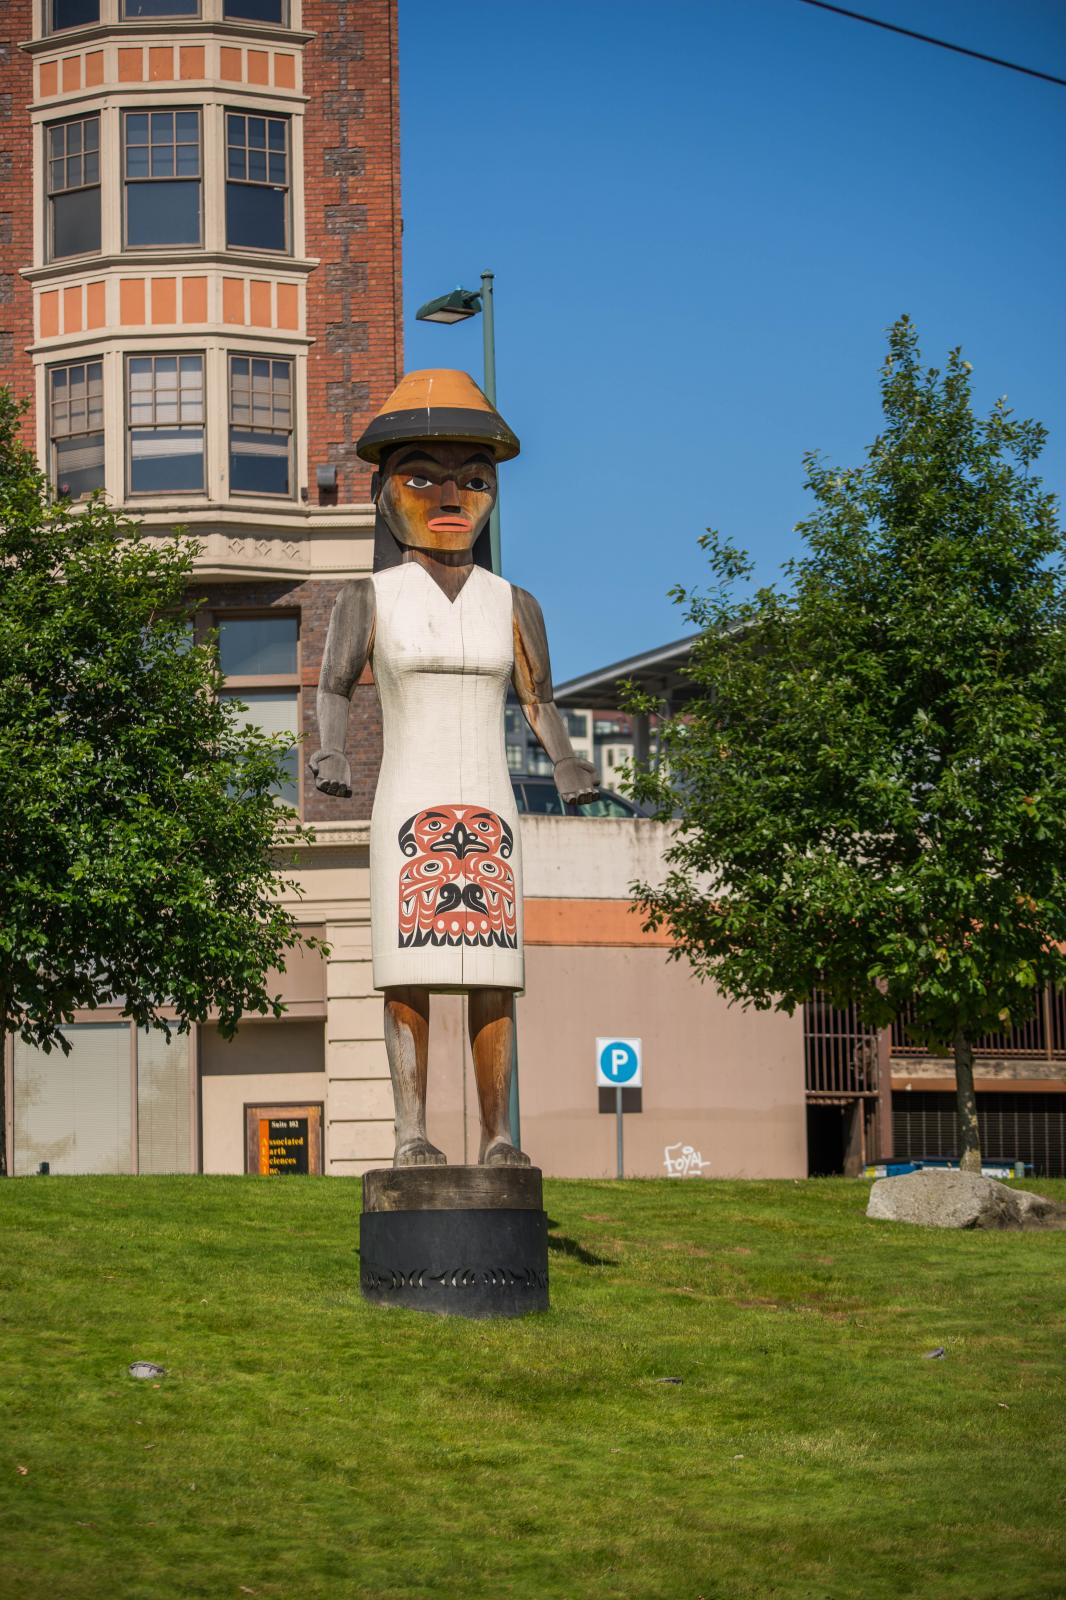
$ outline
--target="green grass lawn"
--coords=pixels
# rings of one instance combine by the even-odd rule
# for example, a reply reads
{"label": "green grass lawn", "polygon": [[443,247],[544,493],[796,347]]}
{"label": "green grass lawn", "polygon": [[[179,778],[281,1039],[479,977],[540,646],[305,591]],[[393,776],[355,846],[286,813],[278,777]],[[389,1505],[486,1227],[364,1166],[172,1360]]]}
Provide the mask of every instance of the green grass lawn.
{"label": "green grass lawn", "polygon": [[[546,1185],[552,1228],[552,1312],[520,1321],[480,1323],[363,1306],[357,1289],[357,1185],[340,1179],[58,1178],[0,1183],[0,1595],[25,1600],[165,1600],[181,1596],[407,1600],[412,1597],[598,1597],[984,1600],[1060,1600],[1066,1593],[1065,1234],[940,1233],[865,1221],[867,1183],[555,1182]],[[157,1388],[125,1375],[133,1359],[157,1360],[170,1372]],[[1035,1186],[1066,1201],[1066,1182]]]}

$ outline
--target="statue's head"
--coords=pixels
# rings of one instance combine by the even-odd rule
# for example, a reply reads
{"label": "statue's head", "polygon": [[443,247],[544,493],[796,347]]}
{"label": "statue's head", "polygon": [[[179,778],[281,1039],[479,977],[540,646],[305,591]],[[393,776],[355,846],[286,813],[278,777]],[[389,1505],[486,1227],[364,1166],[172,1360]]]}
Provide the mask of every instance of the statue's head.
{"label": "statue's head", "polygon": [[432,550],[462,551],[471,549],[487,523],[497,495],[496,463],[483,446],[470,441],[429,441],[397,447],[381,460],[377,504],[395,538],[402,544]]}
{"label": "statue's head", "polygon": [[374,496],[380,516],[399,545],[440,551],[461,552],[471,550],[486,526],[497,495],[497,464],[518,454],[520,443],[474,381],[465,373],[449,370],[430,370],[407,374],[358,442],[359,455],[377,465]]}

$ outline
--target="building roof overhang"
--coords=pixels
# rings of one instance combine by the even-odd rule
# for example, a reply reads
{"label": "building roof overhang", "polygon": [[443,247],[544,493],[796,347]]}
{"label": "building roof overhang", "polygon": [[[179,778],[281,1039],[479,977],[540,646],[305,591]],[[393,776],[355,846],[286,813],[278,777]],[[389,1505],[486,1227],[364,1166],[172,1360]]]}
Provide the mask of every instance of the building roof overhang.
{"label": "building roof overhang", "polygon": [[701,635],[696,634],[636,655],[555,686],[555,700],[558,705],[613,711],[619,708],[622,681],[631,681],[643,692],[657,696],[673,710],[679,709],[695,694],[694,686],[683,670],[689,663],[693,646]]}

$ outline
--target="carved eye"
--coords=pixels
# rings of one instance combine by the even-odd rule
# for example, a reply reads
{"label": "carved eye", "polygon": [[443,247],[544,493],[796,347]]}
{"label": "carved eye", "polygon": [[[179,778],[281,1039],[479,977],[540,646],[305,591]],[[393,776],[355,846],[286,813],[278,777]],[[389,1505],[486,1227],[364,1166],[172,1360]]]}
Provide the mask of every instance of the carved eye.
{"label": "carved eye", "polygon": [[479,477],[475,477],[467,480],[466,488],[475,492],[489,492],[491,485],[483,478]]}
{"label": "carved eye", "polygon": [[423,476],[415,475],[406,480],[406,486],[418,489],[423,489],[429,487],[430,480]]}
{"label": "carved eye", "polygon": [[432,820],[427,823],[427,827],[429,831],[439,831],[443,825],[440,820]]}

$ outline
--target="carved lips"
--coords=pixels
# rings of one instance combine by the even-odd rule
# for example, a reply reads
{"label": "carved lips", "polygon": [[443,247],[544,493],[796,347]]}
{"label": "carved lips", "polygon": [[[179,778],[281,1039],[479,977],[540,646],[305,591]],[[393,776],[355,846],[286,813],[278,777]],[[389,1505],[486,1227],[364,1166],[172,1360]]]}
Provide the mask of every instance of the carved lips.
{"label": "carved lips", "polygon": [[453,532],[468,532],[473,526],[472,521],[466,517],[456,516],[439,516],[428,519],[426,525],[431,531],[438,532],[442,531]]}
{"label": "carved lips", "polygon": [[489,808],[474,806],[431,806],[410,817],[398,831],[398,844],[407,861],[399,873],[399,943],[401,947],[435,945],[517,948],[516,896],[514,874],[507,861],[513,851],[513,834],[508,824]]}

